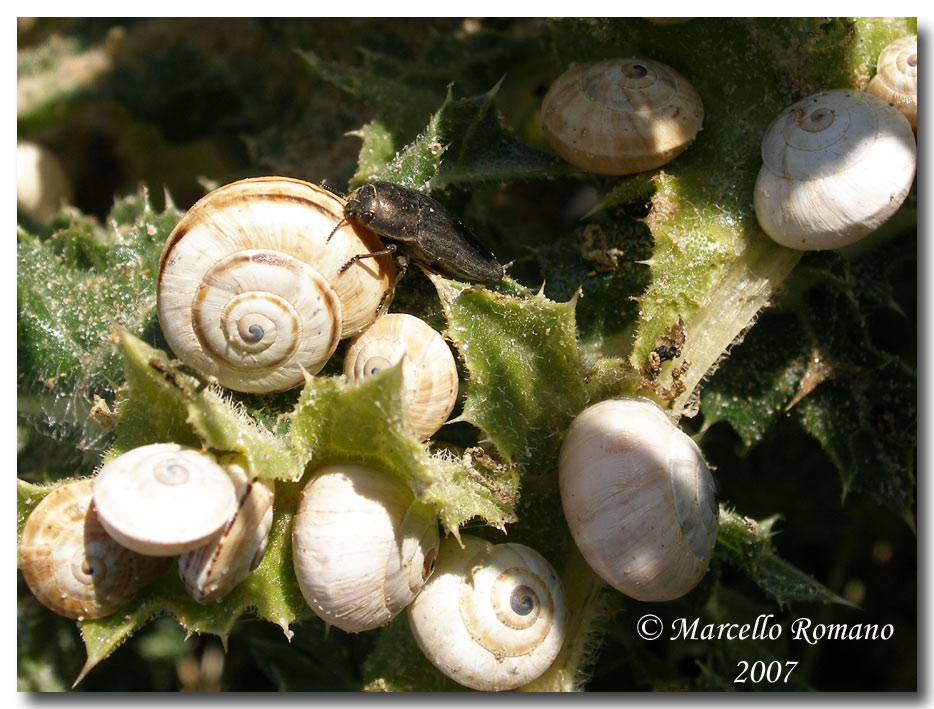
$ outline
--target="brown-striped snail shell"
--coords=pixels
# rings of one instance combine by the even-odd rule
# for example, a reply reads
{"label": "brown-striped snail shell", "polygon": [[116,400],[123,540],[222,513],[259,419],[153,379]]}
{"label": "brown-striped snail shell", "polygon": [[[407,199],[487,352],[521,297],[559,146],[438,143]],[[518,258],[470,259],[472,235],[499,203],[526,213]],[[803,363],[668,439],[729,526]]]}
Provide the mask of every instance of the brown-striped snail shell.
{"label": "brown-striped snail shell", "polygon": [[116,611],[129,601],[139,588],[154,580],[168,567],[169,559],[141,555],[122,546],[109,536],[99,521],[92,500],[93,480],[89,478],[63,484],[48,494],[31,513],[24,526],[20,546],[20,567],[28,587],[41,603],[58,614],[78,620],[100,618]]}
{"label": "brown-striped snail shell", "polygon": [[483,691],[501,691],[514,689],[534,681],[552,664],[564,641],[567,612],[564,592],[559,578],[551,566],[538,552],[524,545],[512,543],[494,544],[470,535],[461,535],[463,549],[454,538],[445,539],[440,545],[435,573],[408,609],[409,624],[419,648],[442,673],[464,686]]}
{"label": "brown-striped snail shell", "polygon": [[407,486],[388,474],[358,465],[343,464],[325,466],[314,473],[301,494],[297,512],[293,521],[293,564],[302,595],[315,613],[326,622],[348,632],[361,632],[385,625],[412,601],[432,572],[438,543],[437,518],[432,508],[415,500]]}
{"label": "brown-striped snail shell", "polygon": [[695,587],[706,572],[717,537],[719,513],[715,485],[698,446],[676,426],[654,402],[638,399],[605,400],[584,410],[573,421],[564,438],[559,458],[559,485],[564,513],[575,543],[592,569],[605,581],[624,594],[641,601],[664,601],[678,598]]}
{"label": "brown-striped snail shell", "polygon": [[891,43],[881,52],[877,62],[877,72],[867,88],[868,92],[875,95],[896,108],[907,118],[913,130],[917,130],[917,35],[902,37]]}
{"label": "brown-striped snail shell", "polygon": [[303,369],[312,374],[321,370],[341,339],[353,335],[374,320],[390,289],[394,273],[389,257],[362,258],[340,271],[355,256],[381,250],[380,239],[366,229],[343,220],[344,199],[315,184],[283,177],[262,177],[231,183],[206,195],[189,210],[170,235],[162,253],[158,283],[158,309],[161,326],[173,353],[191,367],[216,379],[223,387],[246,392],[275,392],[292,388],[304,382]]}
{"label": "brown-striped snail shell", "polygon": [[403,409],[406,421],[419,439],[426,439],[436,432],[448,418],[456,402],[458,391],[458,376],[456,363],[450,349],[440,334],[419,318],[408,314],[394,313],[381,316],[365,330],[350,341],[344,361],[344,374],[350,381],[358,381],[402,361],[403,375]]}
{"label": "brown-striped snail shell", "polygon": [[237,492],[237,506],[233,516],[226,523],[221,534],[203,546],[183,554],[178,559],[179,575],[187,591],[198,603],[208,603],[221,598],[232,590],[258,566],[265,550],[273,520],[275,489],[273,480],[249,479],[243,466],[237,460],[219,460],[234,482]]}
{"label": "brown-striped snail shell", "polygon": [[121,544],[139,553],[157,556],[173,556],[199,547],[218,534],[235,512],[237,503],[235,486],[226,470],[218,464],[212,455],[171,443],[158,443],[135,448],[112,459],[101,468],[94,481],[94,501],[100,521],[109,534]]}
{"label": "brown-striped snail shell", "polygon": [[700,96],[687,80],[673,69],[659,62],[635,58],[596,61],[577,65],[560,76],[549,89],[542,103],[542,124],[545,137],[557,153],[569,163],[588,171],[606,174],[629,174],[656,168],[672,160],[689,146],[701,128],[704,112]]}
{"label": "brown-striped snail shell", "polygon": [[916,163],[915,139],[908,121],[894,108],[871,94],[850,90],[830,90],[807,97],[786,108],[769,126],[762,140],[763,165],[757,178],[754,201],[756,217],[764,232],[780,245],[799,250],[834,249],[854,243],[874,231],[893,215],[905,199],[913,183]]}

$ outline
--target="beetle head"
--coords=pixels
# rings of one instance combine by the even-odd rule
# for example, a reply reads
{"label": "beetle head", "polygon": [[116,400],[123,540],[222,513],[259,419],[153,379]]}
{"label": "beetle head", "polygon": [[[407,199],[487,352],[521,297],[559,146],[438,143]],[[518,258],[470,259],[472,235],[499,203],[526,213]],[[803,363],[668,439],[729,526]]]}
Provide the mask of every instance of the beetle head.
{"label": "beetle head", "polygon": [[344,215],[347,219],[364,224],[369,224],[374,217],[378,206],[378,200],[376,188],[373,184],[368,184],[355,189],[349,196],[344,208]]}

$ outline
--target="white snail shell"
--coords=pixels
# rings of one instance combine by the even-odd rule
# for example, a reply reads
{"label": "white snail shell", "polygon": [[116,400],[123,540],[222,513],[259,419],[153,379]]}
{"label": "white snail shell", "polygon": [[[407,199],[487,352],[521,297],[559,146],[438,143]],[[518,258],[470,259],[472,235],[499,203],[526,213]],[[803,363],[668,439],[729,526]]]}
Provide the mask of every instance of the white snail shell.
{"label": "white snail shell", "polygon": [[49,221],[61,208],[71,202],[73,190],[69,179],[60,161],[50,150],[36,143],[22,141],[17,143],[16,163],[17,175],[17,208],[38,221]]}
{"label": "white snail shell", "polygon": [[385,473],[361,466],[345,464],[326,466],[316,471],[303,490],[293,524],[293,564],[302,595],[315,613],[328,623],[349,632],[360,632],[385,625],[411,602],[433,570],[438,540],[437,518],[430,507],[416,501],[407,486]]}
{"label": "white snail shell", "polygon": [[718,507],[715,485],[697,445],[673,424],[659,406],[645,399],[606,400],[584,410],[571,424],[563,442],[559,458],[559,483],[564,513],[575,543],[592,569],[609,584],[630,597],[644,601],[665,601],[680,597],[695,587],[707,570],[718,532]]}
{"label": "white snail shell", "polygon": [[226,523],[221,534],[203,546],[183,554],[178,559],[179,575],[189,594],[200,603],[207,603],[221,598],[243,581],[260,562],[266,547],[273,519],[275,488],[272,480],[249,479],[243,466],[237,461],[220,460],[237,487],[237,508],[232,517]]}
{"label": "white snail shell", "polygon": [[870,82],[867,91],[877,96],[896,108],[906,117],[913,129],[917,130],[917,35],[902,37],[891,43],[881,52],[877,62],[877,73]]}
{"label": "white snail shell", "polygon": [[401,361],[403,368],[403,408],[406,421],[420,439],[426,439],[438,430],[447,419],[456,403],[459,383],[456,363],[450,349],[440,334],[423,321],[409,314],[394,313],[379,317],[373,324],[350,341],[344,362],[344,374],[352,381],[359,381]]}
{"label": "white snail shell", "polygon": [[596,61],[577,65],[560,76],[550,88],[542,103],[542,124],[545,137],[557,153],[570,163],[588,171],[605,174],[628,174],[653,169],[670,161],[688,147],[700,130],[704,114],[701,98],[688,81],[672,68],[659,62],[637,58]]}
{"label": "white snail shell", "polygon": [[762,142],[763,166],[758,175],[755,190],[755,212],[762,230],[779,244],[796,249],[809,250],[832,249],[848,245],[866,236],[892,216],[905,199],[914,179],[916,160],[915,140],[909,123],[898,111],[871,94],[849,90],[831,90],[810,96],[785,109],[767,129]]}
{"label": "white snail shell", "polygon": [[354,257],[381,249],[380,239],[364,228],[347,221],[334,231],[343,218],[343,199],[317,185],[285,177],[266,177],[237,181],[211,192],[193,206],[174,229],[162,252],[158,285],[158,312],[163,331],[173,352],[188,365],[217,379],[222,386],[244,392],[277,392],[297,386],[305,380],[302,370],[317,373],[335,350],[339,340],[357,332],[375,319],[392,283],[392,263],[387,257],[361,258],[341,273],[340,269]]}
{"label": "white snail shell", "polygon": [[139,588],[155,579],[167,566],[170,560],[140,555],[120,545],[107,534],[97,517],[92,500],[92,478],[62,484],[46,496],[31,513],[24,526],[20,548],[20,566],[27,585],[41,603],[58,614],[79,620],[103,617],[117,610],[130,600]]}
{"label": "white snail shell", "polygon": [[563,588],[555,571],[539,553],[524,545],[512,543],[494,544],[470,535],[461,535],[462,547],[452,538],[445,539],[440,546],[435,574],[408,609],[409,624],[419,648],[442,673],[464,686],[483,691],[501,691],[514,689],[535,680],[552,664],[564,641],[567,611]]}
{"label": "white snail shell", "polygon": [[212,455],[171,443],[162,443],[143,446],[129,451],[107,462],[98,473],[94,483],[94,501],[100,520],[107,532],[121,544],[139,553],[157,556],[172,556],[197,548],[219,534],[236,509],[235,486],[225,469],[218,464]]}

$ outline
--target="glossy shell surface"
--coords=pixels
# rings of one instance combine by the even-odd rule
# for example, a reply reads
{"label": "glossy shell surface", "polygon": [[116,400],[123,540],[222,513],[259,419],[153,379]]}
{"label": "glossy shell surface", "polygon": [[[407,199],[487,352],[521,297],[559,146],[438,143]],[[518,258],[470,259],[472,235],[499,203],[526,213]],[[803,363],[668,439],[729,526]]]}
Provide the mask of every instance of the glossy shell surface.
{"label": "glossy shell surface", "polygon": [[592,172],[607,174],[629,174],[656,168],[672,160],[689,146],[701,128],[704,112],[700,96],[684,77],[667,65],[647,59],[627,58],[597,61],[574,66],[556,80],[544,98],[542,106],[542,124],[545,137],[558,154],[573,165]]}
{"label": "glossy shell surface", "polygon": [[615,399],[601,402],[581,412],[568,429],[559,455],[559,484],[563,510],[573,538],[585,559],[598,575],[622,593],[641,601],[662,601],[676,599],[694,588],[706,572],[718,532],[718,506],[715,484],[696,444],[672,423],[665,413],[652,401],[636,399]]}
{"label": "glossy shell surface", "polygon": [[344,374],[350,381],[359,381],[402,361],[403,372],[403,408],[407,422],[419,438],[426,439],[436,432],[448,418],[456,402],[459,383],[456,363],[449,347],[440,334],[423,321],[411,315],[399,313],[380,316],[373,324],[350,341],[344,361]]}
{"label": "glossy shell surface", "polygon": [[354,256],[383,248],[377,236],[361,227],[343,221],[343,199],[317,185],[280,176],[237,181],[209,193],[189,210],[170,235],[162,253],[158,285],[158,312],[163,331],[174,353],[194,369],[216,378],[225,387],[246,392],[275,392],[295,387],[303,381],[302,369],[316,374],[332,355],[340,339],[356,333],[374,320],[393,280],[393,267],[388,257],[363,258],[340,270]]}
{"label": "glossy shell surface", "polygon": [[361,466],[345,464],[326,466],[315,472],[302,492],[293,524],[293,564],[302,595],[314,612],[326,622],[348,632],[361,632],[385,625],[412,601],[432,572],[438,543],[437,520],[432,508],[415,501],[408,487],[385,473]]}
{"label": "glossy shell surface", "polygon": [[435,574],[408,609],[409,624],[419,648],[440,671],[462,685],[482,691],[501,691],[514,689],[534,681],[552,664],[564,641],[567,614],[563,588],[555,571],[539,553],[526,546],[512,543],[494,544],[470,535],[462,535],[463,549],[453,537],[441,542]]}
{"label": "glossy shell surface", "polygon": [[899,112],[871,94],[848,90],[832,90],[809,96],[784,110],[767,129],[762,142],[763,166],[757,178],[754,200],[756,216],[763,231],[779,244],[801,250],[833,249],[848,245],[870,234],[895,213],[906,197],[913,182],[916,163],[915,140],[909,123]]}
{"label": "glossy shell surface", "polygon": [[24,526],[20,547],[20,566],[27,585],[42,604],[61,615],[79,620],[103,617],[116,611],[132,598],[139,588],[155,579],[168,566],[169,560],[141,555],[122,546],[109,536],[99,521],[92,500],[93,479],[82,479],[61,485],[46,496],[31,513]]}
{"label": "glossy shell surface", "polygon": [[226,471],[210,454],[171,443],[161,443],[139,447],[114,458],[102,467],[94,481],[94,501],[101,522],[110,535],[123,545],[140,553],[159,556],[172,556],[197,548],[219,533],[234,514],[237,502],[234,484]]}

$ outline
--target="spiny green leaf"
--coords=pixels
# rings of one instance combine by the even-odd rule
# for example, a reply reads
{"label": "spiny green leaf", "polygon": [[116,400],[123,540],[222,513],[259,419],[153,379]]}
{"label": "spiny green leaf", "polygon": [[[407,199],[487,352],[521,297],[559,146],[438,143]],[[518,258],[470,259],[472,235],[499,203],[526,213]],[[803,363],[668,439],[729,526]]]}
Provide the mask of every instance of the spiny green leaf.
{"label": "spiny green leaf", "polygon": [[362,145],[358,157],[357,169],[351,181],[351,188],[358,186],[379,178],[387,163],[393,159],[396,150],[392,134],[386,126],[377,119],[375,119],[358,130],[350,133],[362,139]]}
{"label": "spiny green leaf", "polygon": [[121,364],[115,332],[119,326],[139,335],[148,331],[155,320],[155,279],[161,246],[179,216],[173,206],[158,214],[151,209],[145,189],[137,195],[120,201],[114,207],[110,233],[79,215],[44,242],[20,231],[18,247],[18,373],[21,391],[35,396],[55,435],[64,437],[76,429],[84,449],[103,448],[109,438],[90,416],[95,394],[112,401],[114,385],[121,380]]}
{"label": "spiny green leaf", "polygon": [[481,471],[469,461],[442,450],[431,456],[424,445],[414,438],[404,421],[401,398],[402,370],[399,364],[357,383],[349,384],[342,378],[308,378],[291,419],[291,435],[296,449],[310,453],[309,469],[315,469],[331,463],[356,462],[371,466],[395,477],[410,487],[420,501],[434,506],[445,529],[453,534],[466,520],[477,517],[499,528],[513,519],[517,482],[514,471]]}
{"label": "spiny green leaf", "polygon": [[[398,183],[415,190],[423,190],[435,177],[447,146],[442,142],[445,136],[440,131],[440,112],[432,115],[426,128],[385,166],[380,177],[388,181]],[[447,98],[450,100],[450,89]]]}
{"label": "spiny green leaf", "polygon": [[503,79],[487,92],[479,96],[454,101],[450,89],[445,102],[433,118],[438,124],[438,142],[448,148],[433,185],[440,186],[491,181],[525,179],[532,177],[546,177],[570,174],[577,171],[555,157],[534,149],[516,139],[504,125],[496,107],[495,99]]}
{"label": "spiny green leaf", "polygon": [[121,346],[125,356],[126,388],[121,391],[116,410],[119,419],[117,439],[109,455],[115,455],[139,446],[157,442],[170,441],[192,446],[209,448],[218,453],[235,452],[244,456],[249,464],[250,476],[277,479],[298,479],[303,471],[305,461],[284,439],[276,437],[259,424],[225,394],[212,386],[206,387],[171,363],[164,352],[150,347],[128,333],[120,332]]}
{"label": "spiny green leaf", "polygon": [[412,488],[417,497],[436,479],[428,460],[428,452],[413,436],[405,424],[401,406],[402,368],[398,364],[356,384],[350,385],[342,378],[322,378],[308,377],[291,419],[290,432],[295,448],[311,452],[310,467],[317,468],[332,463],[357,462],[374,467],[394,476]]}
{"label": "spiny green leaf", "polygon": [[714,556],[740,569],[765,592],[781,604],[794,601],[835,603],[852,605],[776,554],[770,540],[776,518],[755,522],[721,506],[720,511],[720,526]]}
{"label": "spiny green leaf", "polygon": [[448,332],[465,363],[470,377],[467,394],[461,418],[479,427],[507,461],[537,472],[546,472],[554,465],[563,432],[586,402],[585,371],[577,345],[574,315],[575,298],[566,303],[556,303],[541,295],[513,296],[461,284],[435,276],[434,280],[449,320]]}

